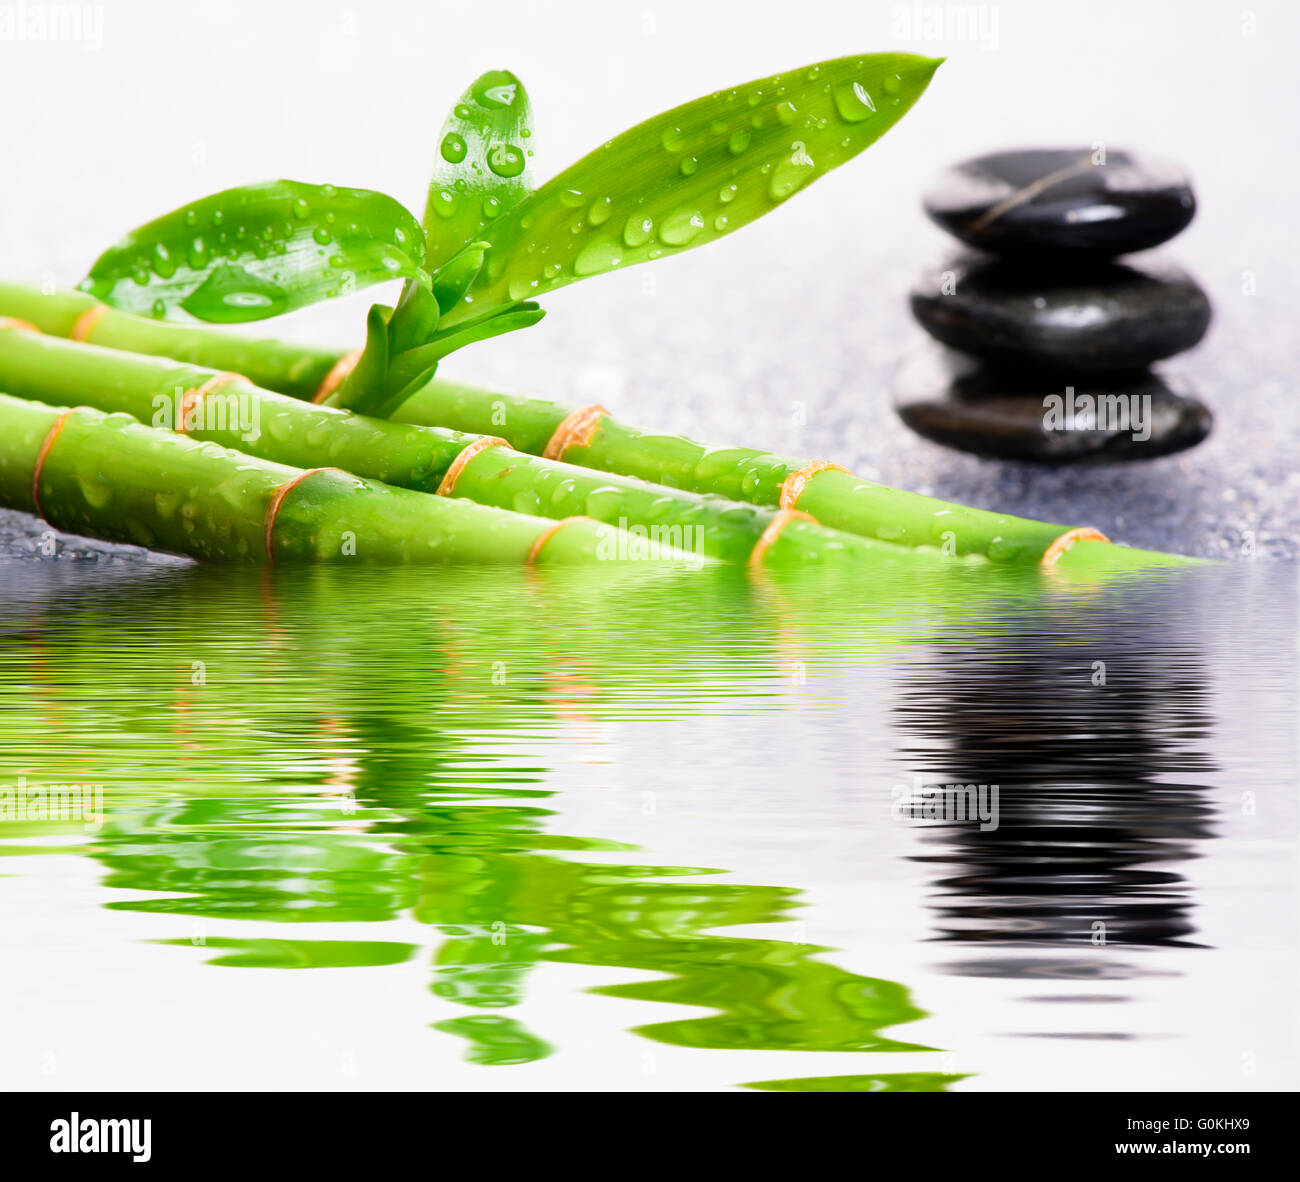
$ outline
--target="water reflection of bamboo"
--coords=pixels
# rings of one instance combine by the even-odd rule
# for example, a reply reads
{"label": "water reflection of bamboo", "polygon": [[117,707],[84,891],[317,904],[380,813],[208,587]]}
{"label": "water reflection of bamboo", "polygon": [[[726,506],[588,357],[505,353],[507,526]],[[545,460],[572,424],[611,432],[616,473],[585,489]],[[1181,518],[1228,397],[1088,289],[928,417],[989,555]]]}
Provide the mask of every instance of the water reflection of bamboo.
{"label": "water reflection of bamboo", "polygon": [[1207,788],[1195,781],[1213,768],[1197,748],[1209,730],[1208,692],[1199,654],[1178,639],[1179,620],[1167,597],[1158,609],[1143,610],[1140,598],[1092,601],[1086,616],[1069,603],[1032,615],[972,643],[946,645],[909,670],[895,713],[910,764],[926,784],[998,784],[1000,817],[996,831],[980,832],[978,824],[940,825],[929,842],[936,851],[917,860],[952,869],[936,880],[941,940],[989,949],[1089,949],[1089,955],[1038,957],[1016,953],[959,962],[948,967],[959,974],[1121,978],[1139,970],[1123,961],[1123,949],[1194,946],[1190,885],[1173,866],[1197,856],[1195,846],[1213,835]]}
{"label": "water reflection of bamboo", "polygon": [[[96,850],[114,887],[167,894],[114,907],[196,917],[288,921],[386,921],[408,912],[440,932],[432,989],[471,1011],[438,1027],[471,1040],[471,1054],[481,1062],[522,1062],[547,1053],[545,1043],[501,1012],[520,1001],[527,971],[544,960],[663,972],[663,979],[604,989],[619,997],[702,1006],[713,1013],[640,1027],[645,1036],[680,1046],[895,1052],[922,1048],[881,1036],[880,1029],[920,1017],[901,985],[848,972],[816,958],[823,950],[779,940],[716,936],[713,928],[786,919],[794,891],[709,881],[703,868],[584,864],[559,854],[619,847],[546,833],[545,769],[512,769],[483,749],[554,727],[555,653],[581,654],[563,673],[583,686],[583,713],[599,721],[630,707],[650,684],[669,709],[697,711],[720,681],[769,698],[788,622],[775,619],[743,577],[693,583],[683,612],[683,583],[664,576],[651,588],[622,579],[534,581],[527,596],[503,594],[501,571],[459,578],[394,571],[368,583],[319,572],[284,575],[268,614],[263,584],[195,570],[144,588],[125,602],[146,621],[150,642],[124,664],[119,647],[121,598],[88,596],[73,612],[44,612],[61,656],[46,672],[52,697],[76,708],[82,730],[50,736],[46,768],[90,751],[119,806]],[[406,947],[387,941],[223,940],[213,942],[221,964],[287,967],[392,963]],[[178,648],[188,663],[200,659],[208,672],[188,725],[199,750],[183,795],[167,779],[177,760],[164,702],[174,693]],[[939,609],[900,587],[892,607],[869,622],[875,636],[921,630]],[[337,791],[341,737],[347,737],[347,779],[363,832],[341,832],[321,792]],[[803,649],[836,653],[844,622],[813,613],[799,629]],[[19,711],[0,722],[0,738],[17,736],[34,721]],[[492,660],[507,652],[511,675],[499,686],[491,676]],[[890,606],[889,589],[874,588],[873,607]],[[164,782],[140,792],[141,770]]]}

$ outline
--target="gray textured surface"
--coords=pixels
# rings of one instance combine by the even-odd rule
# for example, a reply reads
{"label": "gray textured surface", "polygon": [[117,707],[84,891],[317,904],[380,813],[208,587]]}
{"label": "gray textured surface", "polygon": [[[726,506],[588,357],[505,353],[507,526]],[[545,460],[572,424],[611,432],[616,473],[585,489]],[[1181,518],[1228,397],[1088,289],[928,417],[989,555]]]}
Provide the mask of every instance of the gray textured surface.
{"label": "gray textured surface", "polygon": [[[898,21],[905,6],[814,5],[801,28],[765,5],[659,6],[643,14],[574,5],[569,20],[507,3],[487,40],[462,11],[385,3],[304,26],[278,7],[256,7],[266,43],[246,44],[241,4],[223,17],[140,4],[107,10],[101,48],[0,45],[0,100],[12,110],[39,76],[49,118],[14,126],[0,205],[0,267],[7,276],[73,282],[97,252],[126,228],[208,190],[276,174],[385,188],[419,208],[433,132],[467,75],[503,63],[519,71],[535,96],[543,176],[637,118],[722,84],[856,48],[897,48],[951,56],[917,109],[880,144],[761,223],[704,250],[558,292],[542,326],[454,357],[445,374],[574,400],[601,401],[630,422],[716,440],[834,459],[867,477],[958,501],[1072,524],[1089,523],[1130,544],[1219,557],[1300,555],[1299,405],[1291,380],[1296,341],[1298,171],[1278,146],[1291,139],[1298,107],[1289,59],[1298,17],[1279,2],[1253,6],[1254,33],[1239,7],[1207,2],[1183,7],[1176,26],[1159,4],[1089,4],[1087,14],[1017,2],[998,5],[995,40],[920,40]],[[1189,167],[1201,202],[1197,222],[1160,252],[1193,270],[1215,301],[1216,319],[1204,344],[1165,365],[1185,372],[1218,416],[1214,435],[1191,453],[1139,465],[1049,470],[970,458],[912,437],[890,410],[890,376],[919,335],[904,302],[913,275],[948,248],[919,210],[920,191],[941,166],[992,147],[1095,141],[1163,152]],[[219,64],[227,85],[190,87],[159,105],[151,63],[159,48],[183,33],[193,45],[193,76]],[[313,310],[276,325],[283,335],[353,344],[365,296],[347,305]],[[382,93],[423,114],[428,129],[403,149],[400,128],[375,124]],[[23,523],[0,518],[6,551],[23,550]],[[320,88],[319,60],[347,62],[336,87]],[[116,178],[90,201],[86,176]],[[282,49],[299,36],[302,63]]]}

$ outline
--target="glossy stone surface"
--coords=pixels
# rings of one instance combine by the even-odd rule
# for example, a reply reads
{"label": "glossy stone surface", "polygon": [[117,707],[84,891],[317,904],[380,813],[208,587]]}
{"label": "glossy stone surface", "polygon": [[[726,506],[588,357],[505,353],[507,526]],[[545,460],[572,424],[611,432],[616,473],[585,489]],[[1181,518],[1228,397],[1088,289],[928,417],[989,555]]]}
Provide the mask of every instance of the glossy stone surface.
{"label": "glossy stone surface", "polygon": [[927,344],[900,367],[895,384],[895,407],[902,420],[920,436],[942,445],[986,457],[1055,463],[1154,459],[1193,447],[1209,435],[1213,420],[1210,411],[1192,395],[1187,382],[1149,373],[1110,377],[1076,385],[1063,376],[1000,370],[953,351]]}
{"label": "glossy stone surface", "polygon": [[1185,270],[1157,261],[1117,263],[1102,261],[1086,264],[1022,263],[973,254],[963,255],[925,273],[913,287],[910,307],[923,328],[942,343],[1000,363],[1034,367],[1059,367],[1067,371],[1096,372],[1141,368],[1190,348],[1203,338],[1211,318],[1210,302],[1200,286]]}
{"label": "glossy stone surface", "polygon": [[1186,174],[1171,162],[1118,150],[1102,153],[1081,149],[1039,149],[998,152],[968,160],[942,173],[924,195],[924,208],[933,221],[965,243],[1002,254],[1032,254],[1054,251],[1110,256],[1144,250],[1171,239],[1189,224],[1195,213],[1195,198]]}

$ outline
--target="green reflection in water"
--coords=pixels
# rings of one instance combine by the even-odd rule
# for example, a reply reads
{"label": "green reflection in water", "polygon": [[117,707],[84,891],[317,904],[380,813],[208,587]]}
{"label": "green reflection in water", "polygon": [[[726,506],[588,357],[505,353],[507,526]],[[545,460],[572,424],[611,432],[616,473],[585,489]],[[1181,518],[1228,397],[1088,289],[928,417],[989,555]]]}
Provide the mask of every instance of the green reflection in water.
{"label": "green reflection in water", "polygon": [[889,1074],[800,1078],[747,1083],[743,1086],[757,1090],[803,1092],[947,1092],[950,1084],[970,1076],[963,1074],[924,1073],[891,1073]]}
{"label": "green reflection in water", "polygon": [[[603,723],[797,707],[806,669],[878,662],[950,622],[952,611],[1012,611],[1061,590],[1031,579],[955,569],[932,586],[884,569],[868,585],[697,571],[551,572],[302,571],[248,574],[177,568],[85,579],[29,568],[0,586],[0,783],[102,784],[108,821],[93,833],[77,822],[8,817],[6,854],[76,849],[107,867],[107,886],[151,895],[109,904],[111,908],[226,921],[381,922],[412,916],[438,933],[430,990],[472,1012],[434,1027],[466,1040],[471,1061],[499,1065],[536,1061],[553,1048],[500,1011],[521,1001],[529,969],[545,961],[650,971],[662,978],[597,990],[617,997],[704,1007],[710,1013],[638,1027],[644,1037],[684,1047],[857,1051],[928,1050],[883,1036],[879,1030],[922,1017],[902,985],[849,973],[817,957],[827,950],[780,940],[710,935],[718,927],[779,922],[797,902],[792,889],[707,881],[711,868],[612,864],[573,857],[629,849],[618,843],[548,833],[545,747],[599,749]],[[163,943],[204,943],[217,966],[323,968],[401,964],[418,950],[393,941],[209,937],[193,933]],[[959,1077],[922,1074],[776,1081],[748,1086],[788,1090],[913,1090]],[[59,835],[79,845],[33,845]]]}

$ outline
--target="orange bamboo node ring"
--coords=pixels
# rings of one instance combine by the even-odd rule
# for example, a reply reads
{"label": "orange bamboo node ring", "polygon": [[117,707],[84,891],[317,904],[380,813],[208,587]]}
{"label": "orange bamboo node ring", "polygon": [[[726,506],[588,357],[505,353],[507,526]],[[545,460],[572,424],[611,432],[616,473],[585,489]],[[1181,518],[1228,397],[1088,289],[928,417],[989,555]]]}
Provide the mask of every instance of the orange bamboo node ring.
{"label": "orange bamboo node ring", "polygon": [[19,318],[11,317],[0,317],[0,328],[7,328],[20,331],[25,331],[39,334],[41,330],[34,324],[30,322]]}
{"label": "orange bamboo node ring", "polygon": [[610,414],[608,410],[599,404],[593,404],[574,411],[563,419],[548,442],[543,452],[543,458],[558,461],[563,460],[565,452],[571,447],[584,445],[589,442],[601,416]]}
{"label": "orange bamboo node ring", "polygon": [[555,523],[543,532],[533,543],[526,559],[526,564],[531,565],[536,562],[544,546],[565,526],[588,519],[581,516],[576,516],[563,519]]}
{"label": "orange bamboo node ring", "polygon": [[494,436],[482,436],[469,444],[459,452],[447,470],[436,490],[435,495],[450,496],[459,477],[467,465],[481,452],[497,446],[509,446],[505,440]]}
{"label": "orange bamboo node ring", "polygon": [[324,403],[342,383],[355,367],[363,353],[363,349],[356,349],[340,357],[327,373],[311,400],[315,404]]}
{"label": "orange bamboo node ring", "polygon": [[1079,541],[1091,541],[1110,542],[1109,538],[1096,529],[1089,527],[1082,527],[1068,530],[1050,544],[1040,560],[1042,566],[1051,567]]}
{"label": "orange bamboo node ring", "polygon": [[303,471],[274,490],[268,508],[264,532],[265,547],[268,563],[274,563],[273,541],[274,529],[284,500],[296,487],[308,478],[322,472],[342,470],[331,467],[320,467]]}
{"label": "orange bamboo node ring", "polygon": [[107,304],[96,304],[81,314],[75,322],[69,336],[72,340],[83,343],[89,343],[89,337],[92,330],[108,309]]}
{"label": "orange bamboo node ring", "polygon": [[793,521],[802,520],[815,524],[815,519],[810,515],[797,509],[783,508],[778,511],[758,539],[748,560],[750,567],[759,566],[772,546],[776,543],[784,529]]}
{"label": "orange bamboo node ring", "polygon": [[839,471],[847,474],[847,469],[836,463],[825,461],[815,461],[786,477],[780,488],[779,506],[783,509],[794,509],[799,498],[805,490],[811,478],[823,471]]}
{"label": "orange bamboo node ring", "polygon": [[68,418],[74,413],[76,408],[61,413],[52,425],[40,447],[33,472],[32,483],[32,498],[36,513],[49,524],[40,503],[39,486],[45,463],[54,444],[60,435]]}
{"label": "orange bamboo node ring", "polygon": [[174,429],[177,434],[187,434],[187,419],[190,412],[200,406],[208,395],[233,380],[246,380],[241,373],[227,371],[214,374],[197,388],[185,391],[182,397]]}

